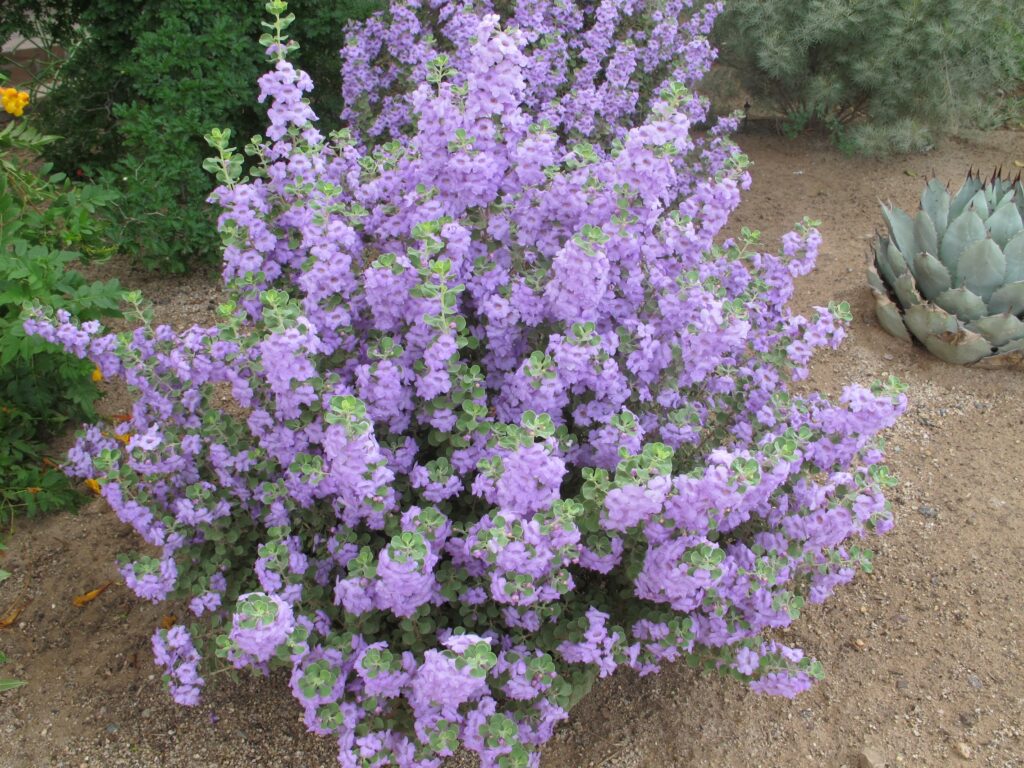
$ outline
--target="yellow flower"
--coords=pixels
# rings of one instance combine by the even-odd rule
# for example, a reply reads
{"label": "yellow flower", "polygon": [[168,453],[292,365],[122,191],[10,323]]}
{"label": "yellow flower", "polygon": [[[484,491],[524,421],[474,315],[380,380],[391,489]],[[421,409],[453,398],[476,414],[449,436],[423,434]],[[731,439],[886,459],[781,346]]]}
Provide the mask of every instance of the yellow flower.
{"label": "yellow flower", "polygon": [[95,494],[99,495],[101,491],[99,483],[95,479],[89,478],[84,481],[87,488],[88,488]]}
{"label": "yellow flower", "polygon": [[29,103],[29,93],[16,90],[15,88],[2,88],[0,91],[0,97],[4,110],[15,117],[19,117],[23,115],[24,109]]}
{"label": "yellow flower", "polygon": [[103,380],[103,375],[101,370],[98,365],[94,369],[91,374],[91,378],[93,382],[99,382]]}

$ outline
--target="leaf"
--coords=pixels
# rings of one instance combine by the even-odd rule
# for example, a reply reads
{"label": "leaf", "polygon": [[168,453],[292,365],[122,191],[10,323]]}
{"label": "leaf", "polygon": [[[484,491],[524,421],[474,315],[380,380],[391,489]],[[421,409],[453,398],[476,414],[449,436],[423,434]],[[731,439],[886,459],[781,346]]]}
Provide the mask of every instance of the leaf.
{"label": "leaf", "polygon": [[965,247],[970,243],[986,239],[987,232],[984,223],[980,217],[974,212],[967,212],[952,221],[942,238],[938,255],[943,264],[947,267],[953,280],[957,283],[959,271],[958,264]]}
{"label": "leaf", "polygon": [[19,688],[27,684],[26,681],[11,679],[0,679],[0,693]]}
{"label": "leaf", "polygon": [[28,604],[28,600],[16,602],[3,616],[0,616],[0,629],[7,628],[14,624],[24,609]]}
{"label": "leaf", "polygon": [[1024,222],[1019,211],[1012,201],[1006,201],[986,220],[986,226],[992,238],[1001,248],[1005,247],[1010,240],[1024,229]]}
{"label": "leaf", "polygon": [[965,248],[958,266],[958,282],[988,302],[994,291],[1004,283],[1006,271],[1006,259],[1001,249],[992,239],[973,242]]}
{"label": "leaf", "polygon": [[110,587],[115,582],[109,581],[101,586],[83,594],[73,598],[73,603],[79,607],[83,607],[97,598]]}
{"label": "leaf", "polygon": [[[945,231],[948,225],[949,217],[950,197],[948,192],[938,179],[932,179],[927,185],[921,196],[921,209],[931,218],[936,230],[940,237]],[[938,252],[932,254],[937,256]]]}
{"label": "leaf", "polygon": [[882,211],[886,221],[890,239],[895,245],[909,260],[918,250],[914,234],[914,222],[905,212],[895,206],[889,207],[883,204]]}

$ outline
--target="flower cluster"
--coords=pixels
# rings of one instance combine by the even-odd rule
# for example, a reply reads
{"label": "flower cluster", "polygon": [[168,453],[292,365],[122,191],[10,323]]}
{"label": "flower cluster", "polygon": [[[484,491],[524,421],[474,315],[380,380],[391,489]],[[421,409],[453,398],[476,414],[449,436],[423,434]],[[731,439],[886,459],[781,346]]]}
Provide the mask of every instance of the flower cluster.
{"label": "flower cluster", "polygon": [[[561,135],[576,138],[616,138],[645,117],[664,82],[693,86],[708,71],[716,55],[707,37],[724,3],[689,0],[570,0],[554,3],[543,0],[422,2],[418,0],[392,0],[385,9],[364,21],[351,24],[341,53],[345,107],[342,118],[366,137],[399,138],[416,113],[410,106],[406,84],[427,79],[433,58],[442,52],[449,55],[455,84],[464,86],[470,73],[472,42],[481,18],[500,11],[508,28],[517,30],[526,59],[521,70],[528,88],[522,96],[523,107]],[[706,105],[697,100],[689,106],[691,119],[703,119]]]}
{"label": "flower cluster", "polygon": [[177,703],[187,706],[195,706],[200,701],[200,690],[206,683],[197,670],[201,657],[196,650],[189,632],[184,626],[176,625],[168,630],[160,629],[154,633],[152,640],[155,662],[166,670],[164,677],[174,699]]}
{"label": "flower cluster", "polygon": [[[153,549],[122,568],[129,585],[146,599],[189,598],[196,615],[213,615],[209,656],[239,668],[287,667],[309,729],[337,739],[341,766],[435,768],[462,743],[488,766],[537,766],[537,751],[593,680],[626,666],[646,675],[679,658],[749,681],[756,691],[793,696],[822,674],[817,662],[762,635],[797,618],[806,600],[818,603],[872,560],[864,539],[893,525],[882,491],[892,483],[875,440],[906,405],[898,382],[846,388],[837,402],[790,391],[816,348],[841,342],[848,306],[821,307],[808,319],[788,311],[794,276],[812,268],[821,238],[806,224],[786,239],[781,256],[758,251],[756,234],[716,242],[749,179],[743,158],[720,132],[701,143],[692,136],[693,83],[708,60],[675,15],[633,31],[631,54],[620,53],[623,4],[515,3],[517,18],[501,20],[486,4],[433,3],[456,50],[417,66],[433,38],[414,35],[391,50],[397,74],[418,81],[403,103],[414,117],[395,139],[358,143],[351,131],[322,136],[302,98],[312,83],[289,65],[282,1],[273,1],[274,34],[265,41],[275,66],[260,82],[272,133],[248,147],[260,167],[247,179],[225,132],[212,133],[229,295],[216,326],[174,332],[137,307],[138,329],[115,336],[59,317],[32,319],[28,329],[96,362],[105,377],[121,377],[137,392],[126,444],[90,427],[72,451],[69,472],[98,480],[104,497]],[[676,78],[650,94],[641,119],[624,106],[613,132],[580,121],[579,88],[540,94],[535,72],[587,66],[568,77],[624,102],[630,68],[660,61],[668,50],[684,51]],[[399,2],[368,28],[417,27],[413,5]],[[563,54],[558,47],[582,28],[586,48]],[[565,29],[539,46],[534,29]],[[184,664],[161,644],[165,667]],[[393,90],[400,81],[377,80],[372,87]],[[686,3],[660,3],[677,15]]]}
{"label": "flower cluster", "polygon": [[0,98],[4,111],[13,116],[18,117],[22,116],[30,98],[29,93],[10,87],[4,87],[0,89]]}

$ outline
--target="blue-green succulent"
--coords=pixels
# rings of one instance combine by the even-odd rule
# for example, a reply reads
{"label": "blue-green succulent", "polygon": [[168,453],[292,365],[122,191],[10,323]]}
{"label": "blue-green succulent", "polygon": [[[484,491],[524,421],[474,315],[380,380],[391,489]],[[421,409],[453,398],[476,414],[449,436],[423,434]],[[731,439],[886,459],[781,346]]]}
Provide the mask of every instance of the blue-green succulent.
{"label": "blue-green succulent", "polygon": [[882,327],[892,335],[908,340],[916,339],[941,360],[956,364],[970,364],[978,361],[1024,363],[1024,187],[1019,176],[1012,181],[994,173],[988,180],[970,172],[955,196],[937,179],[932,179],[922,192],[919,212],[914,217],[893,206],[882,205],[887,231],[877,235],[867,277],[876,300],[876,313]]}

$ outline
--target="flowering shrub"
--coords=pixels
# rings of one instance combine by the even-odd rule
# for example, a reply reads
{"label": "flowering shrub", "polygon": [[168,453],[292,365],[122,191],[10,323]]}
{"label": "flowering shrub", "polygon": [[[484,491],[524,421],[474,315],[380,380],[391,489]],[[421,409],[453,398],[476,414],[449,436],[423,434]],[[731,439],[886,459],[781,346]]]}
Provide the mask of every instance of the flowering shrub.
{"label": "flowering shrub", "polygon": [[[495,3],[491,0],[460,0],[426,3],[415,0],[392,0],[385,11],[349,26],[346,46],[341,50],[345,107],[341,116],[368,136],[399,136],[412,119],[406,94],[428,76],[431,61],[439,51],[450,57],[454,84],[463,85],[469,71],[472,42],[480,16],[501,7],[509,25],[519,30],[519,43],[527,56],[522,71],[526,84],[521,105],[541,123],[546,122],[560,134],[591,138],[615,136],[638,122],[667,79],[691,88],[708,70],[716,54],[706,38],[724,3],[697,3],[693,0],[572,0],[556,3],[534,0]],[[695,99],[686,106],[693,121],[703,120],[705,103]]]}
{"label": "flowering shrub", "polygon": [[405,107],[414,118],[392,137],[361,146],[348,131],[322,136],[305,97],[313,83],[290,64],[283,3],[275,0],[273,33],[264,40],[275,66],[259,80],[271,127],[247,148],[261,166],[249,180],[226,132],[211,133],[230,295],[214,328],[153,326],[137,295],[130,298],[141,326],[117,337],[41,314],[28,324],[137,390],[131,421],[117,428],[126,446],[90,426],[68,457],[71,474],[97,479],[109,504],[151,547],[121,569],[129,586],[148,601],[185,598],[201,623],[156,633],[153,644],[177,701],[192,705],[201,686],[199,655],[262,671],[285,667],[310,730],[337,738],[341,766],[436,766],[461,743],[489,766],[536,766],[539,747],[595,677],[625,666],[646,675],[679,658],[748,681],[755,690],[793,696],[822,674],[818,663],[762,635],[797,618],[805,600],[820,601],[872,561],[861,540],[893,524],[881,490],[891,482],[874,439],[905,407],[899,383],[845,389],[838,404],[788,391],[817,346],[839,344],[849,307],[820,308],[810,320],[788,312],[793,276],[812,268],[820,236],[807,225],[785,238],[781,257],[755,250],[756,235],[713,243],[749,180],[742,156],[718,132],[699,145],[690,133],[695,97],[672,78],[654,91],[639,125],[614,129],[561,126],[534,116],[529,36],[488,13],[465,13],[460,56],[433,55]]}

